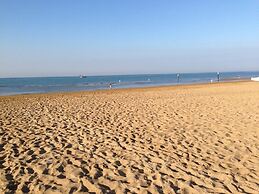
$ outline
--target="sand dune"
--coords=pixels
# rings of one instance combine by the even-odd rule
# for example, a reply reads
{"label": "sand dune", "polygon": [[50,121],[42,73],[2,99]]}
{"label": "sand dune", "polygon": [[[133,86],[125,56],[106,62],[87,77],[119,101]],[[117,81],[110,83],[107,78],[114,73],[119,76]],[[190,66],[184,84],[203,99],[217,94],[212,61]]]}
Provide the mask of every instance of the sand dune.
{"label": "sand dune", "polygon": [[84,92],[60,94],[25,95],[18,96],[0,97],[0,193],[8,192],[27,193],[167,193],[258,193],[259,179],[259,84],[250,82],[205,85],[115,90],[95,92]]}

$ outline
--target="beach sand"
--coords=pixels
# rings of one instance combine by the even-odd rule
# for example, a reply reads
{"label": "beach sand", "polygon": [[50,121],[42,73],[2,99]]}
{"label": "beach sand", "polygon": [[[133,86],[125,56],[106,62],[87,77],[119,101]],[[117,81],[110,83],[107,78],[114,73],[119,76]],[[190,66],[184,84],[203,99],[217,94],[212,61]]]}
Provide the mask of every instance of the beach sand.
{"label": "beach sand", "polygon": [[0,97],[0,193],[8,192],[27,193],[160,193],[259,193],[259,84],[251,82],[239,82],[237,83],[222,83],[187,86],[159,87],[154,88],[113,90],[90,92],[24,95]]}

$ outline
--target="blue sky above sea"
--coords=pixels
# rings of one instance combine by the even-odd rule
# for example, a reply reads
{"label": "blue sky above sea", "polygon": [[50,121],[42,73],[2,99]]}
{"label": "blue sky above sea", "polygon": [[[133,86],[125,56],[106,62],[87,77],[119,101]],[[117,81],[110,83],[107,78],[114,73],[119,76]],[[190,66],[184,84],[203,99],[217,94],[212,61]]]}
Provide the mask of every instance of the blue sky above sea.
{"label": "blue sky above sea", "polygon": [[91,75],[126,74],[157,73],[194,72],[230,71],[250,71],[259,70],[259,1],[255,0],[209,0],[199,0],[195,1],[187,0],[180,1],[168,0],[154,1],[144,0],[140,1],[134,0],[121,1],[117,0],[98,0],[94,1],[88,0],[64,1],[58,0],[54,1],[46,0],[33,1],[33,0],[18,1],[0,0],[0,7],[0,77],[33,76],[56,76],[86,74]]}

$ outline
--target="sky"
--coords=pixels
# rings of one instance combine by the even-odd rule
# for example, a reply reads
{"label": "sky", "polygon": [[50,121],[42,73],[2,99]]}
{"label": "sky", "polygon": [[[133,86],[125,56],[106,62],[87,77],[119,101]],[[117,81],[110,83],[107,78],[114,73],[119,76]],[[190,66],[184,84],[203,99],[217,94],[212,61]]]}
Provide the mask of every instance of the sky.
{"label": "sky", "polygon": [[149,0],[36,0],[0,0],[0,77],[52,76],[66,76],[83,74],[89,75],[140,74],[189,72],[240,71],[259,71],[259,0]]}

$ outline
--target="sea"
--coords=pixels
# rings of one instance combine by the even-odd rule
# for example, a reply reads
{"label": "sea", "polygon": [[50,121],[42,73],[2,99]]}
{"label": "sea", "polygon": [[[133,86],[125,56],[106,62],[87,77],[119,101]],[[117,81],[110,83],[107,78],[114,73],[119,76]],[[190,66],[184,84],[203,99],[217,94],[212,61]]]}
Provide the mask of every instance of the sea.
{"label": "sea", "polygon": [[[118,75],[96,76],[87,76],[83,77],[77,76],[55,77],[35,77],[13,78],[0,78],[0,96],[13,95],[23,94],[40,93],[61,92],[74,91],[97,90],[123,88],[130,88],[147,87],[158,86],[173,85],[188,84],[203,83],[218,82],[218,76],[217,72],[212,72],[208,73],[197,73],[153,74],[129,75]],[[236,80],[249,79],[252,77],[259,77],[259,71],[257,72],[220,72],[219,77],[220,81]]]}

